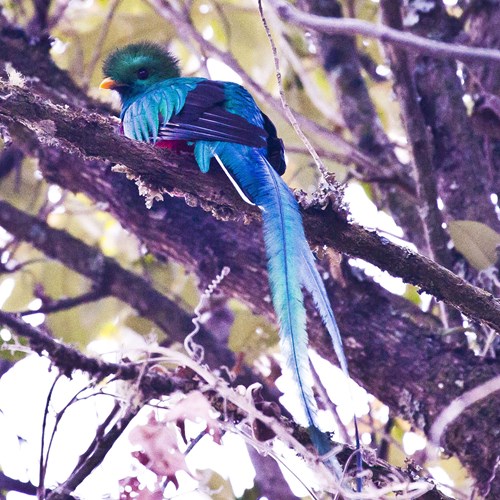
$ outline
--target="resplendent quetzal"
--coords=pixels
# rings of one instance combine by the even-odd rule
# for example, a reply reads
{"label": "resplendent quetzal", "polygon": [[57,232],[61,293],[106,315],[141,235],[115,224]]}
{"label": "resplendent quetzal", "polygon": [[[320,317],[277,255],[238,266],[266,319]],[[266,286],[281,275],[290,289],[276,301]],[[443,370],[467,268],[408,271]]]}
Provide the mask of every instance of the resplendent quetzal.
{"label": "resplendent quetzal", "polygon": [[192,77],[181,77],[177,61],[172,55],[160,46],[152,43],[137,43],[118,49],[107,58],[103,70],[106,77],[101,84],[101,88],[117,90],[122,100],[121,120],[124,135],[130,138],[173,149],[186,144],[193,147],[196,160],[202,172],[208,172],[212,158],[216,159],[244,199],[260,208],[262,214],[271,293],[280,328],[281,349],[298,387],[304,415],[303,423],[308,426],[312,440],[320,453],[325,453],[330,449],[329,440],[316,426],[316,407],[307,349],[308,345],[303,288],[310,293],[333,342],[334,348],[344,373],[348,374],[346,361],[339,332],[323,282],[315,266],[314,258],[305,236],[298,204],[290,190],[280,176],[285,171],[284,148],[272,122],[258,107],[249,93],[239,84]]}

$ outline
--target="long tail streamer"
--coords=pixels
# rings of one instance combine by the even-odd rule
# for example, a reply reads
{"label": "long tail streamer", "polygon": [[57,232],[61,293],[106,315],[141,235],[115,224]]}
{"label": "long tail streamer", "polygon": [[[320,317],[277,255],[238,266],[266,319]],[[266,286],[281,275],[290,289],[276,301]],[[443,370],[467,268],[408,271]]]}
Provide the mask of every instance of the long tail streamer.
{"label": "long tail streamer", "polygon": [[[331,444],[326,434],[317,427],[317,406],[314,398],[312,380],[307,349],[308,344],[303,289],[307,290],[311,295],[331,338],[333,346],[344,374],[349,377],[348,367],[342,344],[340,333],[322,280],[316,268],[313,255],[306,240],[298,205],[290,189],[269,163],[267,159],[254,148],[231,144],[223,144],[217,158],[225,167],[226,172],[252,202],[259,206],[262,212],[265,244],[268,260],[269,275],[272,298],[280,327],[280,342],[283,355],[297,385],[303,411],[304,422],[308,425],[311,439],[320,454],[327,454],[331,449]],[[341,477],[341,467],[333,456],[329,461],[337,475]],[[355,419],[356,446],[359,451],[359,433]],[[361,485],[358,479],[358,490]]]}

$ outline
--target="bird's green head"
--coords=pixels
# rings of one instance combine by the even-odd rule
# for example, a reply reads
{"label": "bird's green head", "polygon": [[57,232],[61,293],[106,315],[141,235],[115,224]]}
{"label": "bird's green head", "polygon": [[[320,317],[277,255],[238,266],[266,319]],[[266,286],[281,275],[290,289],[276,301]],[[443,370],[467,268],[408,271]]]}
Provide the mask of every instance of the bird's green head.
{"label": "bird's green head", "polygon": [[143,42],[128,45],[118,49],[108,56],[103,67],[103,71],[105,78],[99,87],[118,91],[123,101],[143,92],[153,85],[163,80],[180,76],[180,72],[177,59],[165,49],[159,45],[148,42]]}

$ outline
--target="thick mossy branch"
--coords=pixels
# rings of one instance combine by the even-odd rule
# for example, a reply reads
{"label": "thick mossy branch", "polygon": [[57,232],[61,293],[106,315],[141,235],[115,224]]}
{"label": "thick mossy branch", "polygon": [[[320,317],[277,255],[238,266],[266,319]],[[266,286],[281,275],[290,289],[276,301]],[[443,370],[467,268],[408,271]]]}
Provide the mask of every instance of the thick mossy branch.
{"label": "thick mossy branch", "polygon": [[[111,120],[98,115],[53,104],[34,95],[28,90],[0,83],[0,120],[8,126],[20,125],[32,131],[42,144],[93,159],[97,158],[125,165],[136,178],[158,190],[184,197],[191,206],[197,204],[221,218],[236,220],[257,217],[256,209],[243,203],[227,181],[222,182],[223,175],[219,172],[206,175],[199,173],[192,157],[159,150],[148,145],[131,141],[116,134]],[[422,290],[455,307],[465,314],[500,331],[500,303],[490,294],[470,284],[432,261],[405,248],[400,247],[353,223],[331,210],[320,210],[317,204],[304,211],[304,221],[309,238],[314,244],[330,246],[339,251],[374,264],[409,283],[419,286]]]}

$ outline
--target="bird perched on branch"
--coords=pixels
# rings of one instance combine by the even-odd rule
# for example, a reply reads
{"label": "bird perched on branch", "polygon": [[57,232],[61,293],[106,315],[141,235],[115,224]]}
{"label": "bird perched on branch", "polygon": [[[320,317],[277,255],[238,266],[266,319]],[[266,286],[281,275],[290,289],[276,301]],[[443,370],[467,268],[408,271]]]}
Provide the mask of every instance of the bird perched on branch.
{"label": "bird perched on branch", "polygon": [[148,142],[158,147],[177,149],[187,145],[191,147],[201,172],[207,172],[214,158],[230,179],[244,200],[259,207],[262,214],[271,293],[280,328],[280,343],[283,355],[297,385],[303,412],[303,421],[308,427],[311,439],[321,455],[331,448],[328,436],[319,430],[316,421],[316,406],[307,350],[308,343],[303,288],[309,292],[331,337],[333,345],[343,371],[348,376],[348,369],[339,331],[323,282],[315,266],[314,258],[305,236],[298,204],[289,188],[280,176],[285,172],[284,146],[272,122],[258,107],[249,93],[239,84],[189,77],[181,77],[177,59],[160,46],[150,43],[137,43],[118,49],[107,58],[103,70],[106,77],[101,84],[101,88],[117,90],[122,100],[121,122],[124,135],[135,140]]}

